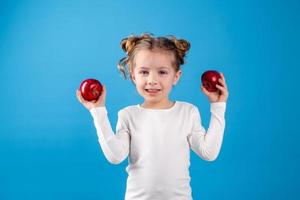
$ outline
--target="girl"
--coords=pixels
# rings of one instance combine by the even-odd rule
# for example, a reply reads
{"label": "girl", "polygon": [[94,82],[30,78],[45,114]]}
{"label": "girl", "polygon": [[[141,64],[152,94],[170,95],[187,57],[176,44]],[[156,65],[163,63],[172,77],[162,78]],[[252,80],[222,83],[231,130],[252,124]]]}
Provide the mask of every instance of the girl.
{"label": "girl", "polygon": [[181,76],[180,66],[184,63],[185,56],[190,47],[189,41],[172,37],[154,37],[149,34],[143,34],[139,36],[131,36],[122,40],[121,47],[128,55],[121,59],[118,66],[125,78],[129,75],[138,92],[145,99],[142,103],[124,108],[118,112],[118,120],[115,134],[112,129],[108,118],[105,103],[106,92],[105,87],[101,96],[96,102],[89,102],[84,100],[78,90],[77,93],[78,100],[89,110],[93,118],[102,151],[109,162],[117,165],[129,156],[127,171],[128,175],[125,200],[192,200],[189,171],[190,161],[190,148],[204,160],[212,161],[216,159],[221,147],[225,125],[224,117],[228,92],[223,73],[217,87],[220,91],[211,93],[201,86],[201,90],[209,98],[211,109],[211,116],[210,123],[207,133],[202,125],[199,111],[197,107],[189,103],[169,100],[169,95],[173,86],[177,84]]}

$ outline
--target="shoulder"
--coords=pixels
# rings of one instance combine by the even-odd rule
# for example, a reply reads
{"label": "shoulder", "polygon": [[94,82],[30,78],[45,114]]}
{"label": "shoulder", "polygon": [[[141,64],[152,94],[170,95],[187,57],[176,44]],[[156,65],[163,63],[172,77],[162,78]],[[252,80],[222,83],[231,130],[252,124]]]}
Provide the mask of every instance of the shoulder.
{"label": "shoulder", "polygon": [[138,109],[138,106],[136,105],[133,105],[125,107],[120,110],[119,109],[118,115],[119,117],[123,117],[126,118],[130,116],[132,114],[136,113]]}
{"label": "shoulder", "polygon": [[181,109],[188,111],[192,111],[196,109],[199,109],[193,104],[188,102],[180,101],[176,101],[178,108]]}
{"label": "shoulder", "polygon": [[191,123],[195,122],[194,121],[199,119],[200,114],[197,106],[191,103],[185,102],[177,101],[176,117],[177,115],[182,121],[186,121],[188,124],[192,125]]}
{"label": "shoulder", "polygon": [[126,113],[136,112],[138,110],[138,106],[136,105],[132,105],[125,107],[118,112],[128,112]]}
{"label": "shoulder", "polygon": [[185,116],[196,116],[200,114],[197,106],[191,103],[187,102],[180,101],[176,101],[177,105],[177,110],[178,114]]}

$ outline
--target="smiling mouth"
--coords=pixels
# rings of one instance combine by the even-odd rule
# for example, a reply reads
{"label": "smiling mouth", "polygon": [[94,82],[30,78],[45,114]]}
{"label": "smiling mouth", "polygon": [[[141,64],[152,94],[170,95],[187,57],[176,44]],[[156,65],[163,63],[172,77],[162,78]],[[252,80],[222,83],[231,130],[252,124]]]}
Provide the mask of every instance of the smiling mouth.
{"label": "smiling mouth", "polygon": [[151,94],[153,94],[157,93],[161,91],[161,89],[145,89],[146,91],[147,92]]}

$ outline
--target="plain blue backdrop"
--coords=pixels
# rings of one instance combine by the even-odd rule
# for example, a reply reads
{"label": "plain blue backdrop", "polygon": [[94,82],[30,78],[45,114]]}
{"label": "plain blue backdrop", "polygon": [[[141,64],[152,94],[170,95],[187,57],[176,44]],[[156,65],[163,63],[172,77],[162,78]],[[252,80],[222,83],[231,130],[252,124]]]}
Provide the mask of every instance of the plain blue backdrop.
{"label": "plain blue backdrop", "polygon": [[201,113],[204,127],[208,127],[210,117],[208,100],[199,89],[201,74],[208,69],[215,69],[224,72],[230,94],[227,106],[225,135],[221,153],[215,162],[205,162],[191,152],[191,171],[193,195],[196,200],[239,199],[300,199],[299,188],[299,133],[299,68],[300,2],[291,0],[201,1],[184,0],[153,1],[67,1],[8,1],[0,0],[0,7],[0,158],[0,199],[4,200],[101,199],[123,199],[126,185],[126,170],[127,160],[119,165],[112,165],[106,161],[98,144],[95,130],[90,113],[76,100],[75,92],[82,80],[86,78],[97,78],[107,86],[107,107],[112,125],[115,128],[118,110],[129,105],[140,103],[141,99],[130,81],[122,79],[116,68],[117,62],[124,54],[119,46],[121,39],[131,34],[150,32],[157,36],[172,35],[189,40],[192,45],[184,66],[182,78],[171,94],[173,100],[187,101],[198,106]]}

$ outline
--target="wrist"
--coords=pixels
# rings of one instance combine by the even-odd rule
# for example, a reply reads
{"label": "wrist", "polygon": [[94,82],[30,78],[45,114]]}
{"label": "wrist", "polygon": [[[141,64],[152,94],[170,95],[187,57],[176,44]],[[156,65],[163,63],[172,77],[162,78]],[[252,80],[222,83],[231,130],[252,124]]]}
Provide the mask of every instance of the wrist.
{"label": "wrist", "polygon": [[93,108],[94,109],[105,107],[104,105],[96,105],[98,106],[93,106],[88,109],[90,112]]}

